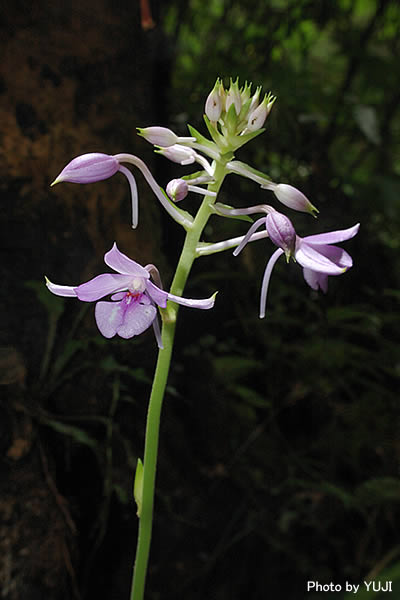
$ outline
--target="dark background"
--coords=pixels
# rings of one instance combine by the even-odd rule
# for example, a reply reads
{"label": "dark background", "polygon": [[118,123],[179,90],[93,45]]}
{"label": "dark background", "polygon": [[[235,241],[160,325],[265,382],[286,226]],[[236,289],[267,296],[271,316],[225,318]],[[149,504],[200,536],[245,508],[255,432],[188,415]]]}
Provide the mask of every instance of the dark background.
{"label": "dark background", "polygon": [[[183,169],[156,155],[135,132],[136,126],[165,125],[184,136],[186,121],[203,131],[204,102],[217,77],[246,79],[278,95],[264,134],[239,152],[238,157],[271,175],[272,179],[298,186],[321,211],[317,222],[305,215],[290,215],[300,235],[361,224],[360,235],[345,245],[356,263],[345,276],[331,279],[327,297],[308,289],[297,265],[278,264],[272,277],[267,318],[260,322],[257,315],[262,271],[273,248],[265,242],[254,243],[235,260],[229,252],[197,261],[185,295],[202,298],[219,289],[215,310],[209,312],[182,310],[162,422],[154,533],[147,590],[148,599],[294,599],[331,597],[306,592],[307,580],[331,583],[393,580],[393,598],[400,597],[399,367],[398,340],[399,215],[400,189],[399,42],[400,8],[396,1],[231,0],[150,2],[153,23],[147,18],[145,1],[33,2],[4,0],[0,4],[0,124],[1,262],[0,417],[2,458],[0,484],[0,588],[3,599],[128,599],[137,528],[132,492],[133,471],[142,452],[147,403],[157,350],[151,331],[130,341],[102,339],[95,326],[92,307],[50,296],[43,284],[44,274],[57,283],[78,284],[103,271],[103,256],[116,239],[120,248],[141,264],[155,262],[168,286],[177,260],[183,233],[167,219],[139,174],[140,226],[132,233],[127,182],[120,176],[89,186],[65,184],[50,189],[49,183],[73,157],[89,151],[140,154],[163,186]],[[254,183],[231,177],[224,184],[221,200],[237,207],[274,201]],[[206,231],[208,241],[243,234],[243,225],[215,218]],[[195,210],[198,200],[192,197],[184,207]]]}

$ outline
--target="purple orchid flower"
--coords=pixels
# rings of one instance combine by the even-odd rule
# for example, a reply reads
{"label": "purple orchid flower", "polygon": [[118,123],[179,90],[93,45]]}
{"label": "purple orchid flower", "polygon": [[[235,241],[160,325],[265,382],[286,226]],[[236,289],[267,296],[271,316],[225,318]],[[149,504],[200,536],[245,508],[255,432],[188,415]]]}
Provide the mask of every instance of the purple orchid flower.
{"label": "purple orchid flower", "polygon": [[[321,289],[325,294],[328,290],[328,275],[340,275],[352,267],[353,262],[351,256],[341,248],[332,244],[348,240],[354,237],[358,232],[360,224],[357,224],[351,228],[304,237],[295,236],[295,245],[292,253],[294,260],[302,266],[304,279],[311,288],[315,290]],[[279,257],[284,254],[288,255],[287,230],[292,231],[288,226],[289,219],[282,220],[286,229],[278,235],[277,228],[281,222],[275,218],[272,227],[268,219],[269,215],[256,221],[251,227],[239,246],[234,252],[235,257],[242,250],[257,229],[264,224],[272,241],[277,245],[281,246],[273,253],[268,262],[264,273],[261,291],[260,308],[260,319],[265,316],[267,294],[272,270]]]}
{"label": "purple orchid flower", "polygon": [[[112,249],[104,255],[104,262],[116,272],[102,274],[78,286],[66,286],[53,284],[46,277],[46,285],[53,294],[68,297],[76,297],[82,301],[89,302],[96,301],[95,314],[96,323],[102,335],[108,339],[118,335],[123,338],[128,339],[140,334],[153,325],[158,345],[162,349],[161,337],[157,317],[157,306],[163,308],[167,307],[167,300],[171,300],[179,304],[193,308],[208,309],[214,307],[215,295],[207,299],[196,300],[183,298],[166,292],[150,280],[151,275],[160,286],[161,284],[158,271],[154,265],[148,265],[143,267],[120,252],[115,242]],[[102,298],[111,294],[111,301],[98,301]]]}
{"label": "purple orchid flower", "polygon": [[136,182],[131,172],[119,162],[118,158],[102,153],[88,153],[75,158],[66,166],[52,183],[51,186],[61,182],[85,184],[101,181],[109,178],[119,171],[127,178],[130,188],[132,203],[132,227],[136,229],[138,222],[138,195]]}

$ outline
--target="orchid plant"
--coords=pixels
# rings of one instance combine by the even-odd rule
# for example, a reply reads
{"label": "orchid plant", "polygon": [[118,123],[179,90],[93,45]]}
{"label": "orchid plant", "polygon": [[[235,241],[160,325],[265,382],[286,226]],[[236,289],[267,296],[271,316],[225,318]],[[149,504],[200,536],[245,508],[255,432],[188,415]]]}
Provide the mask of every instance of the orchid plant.
{"label": "orchid plant", "polygon": [[[252,92],[250,83],[239,88],[239,82],[231,80],[228,89],[219,78],[206,100],[204,119],[209,134],[208,138],[189,125],[189,136],[180,137],[169,129],[157,126],[138,129],[139,135],[155,146],[156,152],[181,165],[199,165],[200,169],[192,174],[170,181],[164,190],[156,181],[145,163],[135,155],[123,153],[112,156],[101,153],[86,154],[73,159],[61,172],[52,185],[63,181],[85,184],[106,179],[120,171],[129,181],[132,204],[132,227],[138,226],[138,195],[134,176],[126,164],[139,169],[163,208],[187,233],[169,292],[164,291],[158,269],[153,265],[141,266],[121,252],[116,244],[105,254],[104,261],[114,272],[101,274],[87,282],[76,286],[54,284],[46,278],[47,287],[53,294],[76,298],[85,302],[96,302],[95,319],[101,334],[108,339],[116,335],[128,340],[153,326],[158,348],[158,357],[149,404],[143,462],[139,459],[135,477],[134,492],[139,520],[139,532],[130,600],[143,600],[152,529],[155,482],[161,409],[168,377],[179,305],[200,309],[212,309],[216,295],[206,299],[186,299],[182,295],[194,261],[199,257],[231,249],[238,255],[248,243],[267,237],[277,247],[267,263],[261,287],[260,318],[265,317],[267,293],[272,269],[280,256],[285,255],[288,263],[291,258],[302,267],[305,281],[313,289],[327,292],[328,276],[345,273],[353,264],[349,254],[334,244],[348,240],[358,233],[359,223],[347,229],[303,237],[298,236],[289,218],[268,204],[239,208],[218,202],[218,195],[225,177],[234,174],[248,178],[273,194],[280,205],[316,216],[318,211],[301,191],[288,184],[273,182],[269,176],[242,162],[236,160],[234,154],[239,148],[265,132],[264,125],[276,99],[270,92],[261,98],[261,87]],[[214,243],[201,240],[205,226],[212,215],[249,220],[256,214],[261,215],[242,236]],[[194,216],[177,205],[191,193],[199,194],[204,198]],[[110,301],[101,300],[110,295]]]}

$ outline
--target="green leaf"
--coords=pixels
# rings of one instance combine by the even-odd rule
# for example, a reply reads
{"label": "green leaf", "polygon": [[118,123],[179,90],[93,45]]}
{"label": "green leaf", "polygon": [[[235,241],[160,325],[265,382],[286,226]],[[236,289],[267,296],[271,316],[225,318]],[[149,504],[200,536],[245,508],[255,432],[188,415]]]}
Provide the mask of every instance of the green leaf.
{"label": "green leaf", "polygon": [[137,516],[140,518],[142,506],[143,492],[143,477],[144,471],[143,464],[140,458],[138,458],[137,465],[134,482],[134,487],[133,491],[134,497],[137,507]]}
{"label": "green leaf", "polygon": [[232,383],[252,372],[266,367],[263,363],[249,358],[232,355],[226,355],[224,356],[216,357],[213,362],[213,367],[217,374],[221,379],[225,379],[230,383]]}
{"label": "green leaf", "polygon": [[262,128],[258,130],[257,131],[246,134],[239,136],[236,137],[234,141],[230,144],[230,150],[235,151],[242,146],[248,142],[262,134],[265,130],[265,128]]}
{"label": "green leaf", "polygon": [[233,388],[234,392],[238,396],[247,404],[255,408],[266,408],[271,407],[271,402],[266,398],[257,392],[253,389],[249,387],[242,385],[235,384]]}
{"label": "green leaf", "polygon": [[378,477],[366,481],[357,488],[355,494],[356,498],[365,506],[375,505],[381,503],[399,502],[400,494],[400,482],[397,478],[389,477]]}
{"label": "green leaf", "polygon": [[350,508],[354,503],[354,499],[353,494],[348,492],[342,488],[328,481],[324,481],[318,486],[319,490],[320,490],[330,496],[336,497],[340,501],[342,502],[345,508]]}
{"label": "green leaf", "polygon": [[128,495],[126,491],[121,485],[114,483],[113,486],[113,490],[115,493],[120,503],[124,505],[128,505],[129,499]]}
{"label": "green leaf", "polygon": [[137,381],[144,383],[151,383],[151,378],[146,374],[144,369],[140,367],[136,368],[132,368],[128,366],[119,363],[114,357],[110,355],[105,358],[100,362],[100,366],[102,370],[112,373],[117,372],[124,373],[130,376]]}
{"label": "green leaf", "polygon": [[196,138],[197,142],[214,150],[218,152],[218,148],[215,143],[214,143],[205,137],[193,127],[192,126],[188,124],[187,126],[191,135],[191,136]]}
{"label": "green leaf", "polygon": [[52,419],[49,419],[45,417],[41,417],[41,421],[48,426],[59,433],[72,438],[79,444],[85,445],[91,448],[97,452],[99,445],[97,441],[86,433],[85,431],[78,427],[64,423],[60,421]]}
{"label": "green leaf", "polygon": [[208,130],[212,138],[218,147],[220,149],[226,145],[225,142],[224,138],[212,125],[210,121],[206,115],[203,115],[204,120]]}
{"label": "green leaf", "polygon": [[65,343],[63,350],[55,362],[51,374],[53,378],[60,374],[67,364],[76,353],[87,346],[87,340],[70,340]]}

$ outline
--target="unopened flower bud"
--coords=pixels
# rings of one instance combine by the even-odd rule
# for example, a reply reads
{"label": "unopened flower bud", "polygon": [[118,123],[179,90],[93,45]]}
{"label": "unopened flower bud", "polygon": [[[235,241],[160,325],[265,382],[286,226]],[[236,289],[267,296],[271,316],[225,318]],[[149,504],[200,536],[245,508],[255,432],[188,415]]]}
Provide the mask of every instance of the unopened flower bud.
{"label": "unopened flower bud", "polygon": [[173,179],[167,184],[166,191],[168,196],[175,202],[179,202],[187,196],[188,192],[188,185],[186,181],[182,179]]}
{"label": "unopened flower bud", "polygon": [[268,214],[265,220],[266,229],[270,238],[273,243],[284,251],[287,259],[288,260],[295,250],[296,240],[296,232],[289,218],[282,214],[276,211],[273,211]]}
{"label": "unopened flower bud", "polygon": [[233,83],[231,79],[230,87],[227,94],[226,101],[226,113],[232,104],[234,104],[235,108],[236,115],[239,115],[241,109],[242,103],[240,91],[238,85],[238,79]]}
{"label": "unopened flower bud", "polygon": [[170,160],[179,164],[184,165],[191,164],[195,162],[196,158],[196,153],[193,149],[177,144],[167,147],[160,147],[155,151],[164,156]]}
{"label": "unopened flower bud", "polygon": [[298,211],[311,213],[313,216],[320,211],[313,205],[301,191],[291,185],[285,184],[278,184],[271,188],[278,200],[283,204],[288,207]]}
{"label": "unopened flower bud", "polygon": [[220,92],[221,83],[218,78],[213,89],[208,96],[206,101],[205,108],[205,113],[208,118],[211,122],[217,122],[221,116],[222,108],[222,104]]}
{"label": "unopened flower bud", "polygon": [[168,147],[178,143],[179,139],[177,135],[172,131],[166,127],[152,126],[154,127],[141,128],[137,128],[138,134],[144,138],[147,141],[152,144],[164,147]]}
{"label": "unopened flower bud", "polygon": [[107,179],[112,176],[120,169],[120,165],[118,161],[115,157],[101,153],[88,153],[74,158],[61,172],[51,185],[54,185],[63,181],[82,184],[91,183]]}
{"label": "unopened flower bud", "polygon": [[265,96],[262,102],[256,109],[249,113],[247,128],[250,131],[256,131],[262,128],[275,100],[273,97],[272,101],[270,96]]}

